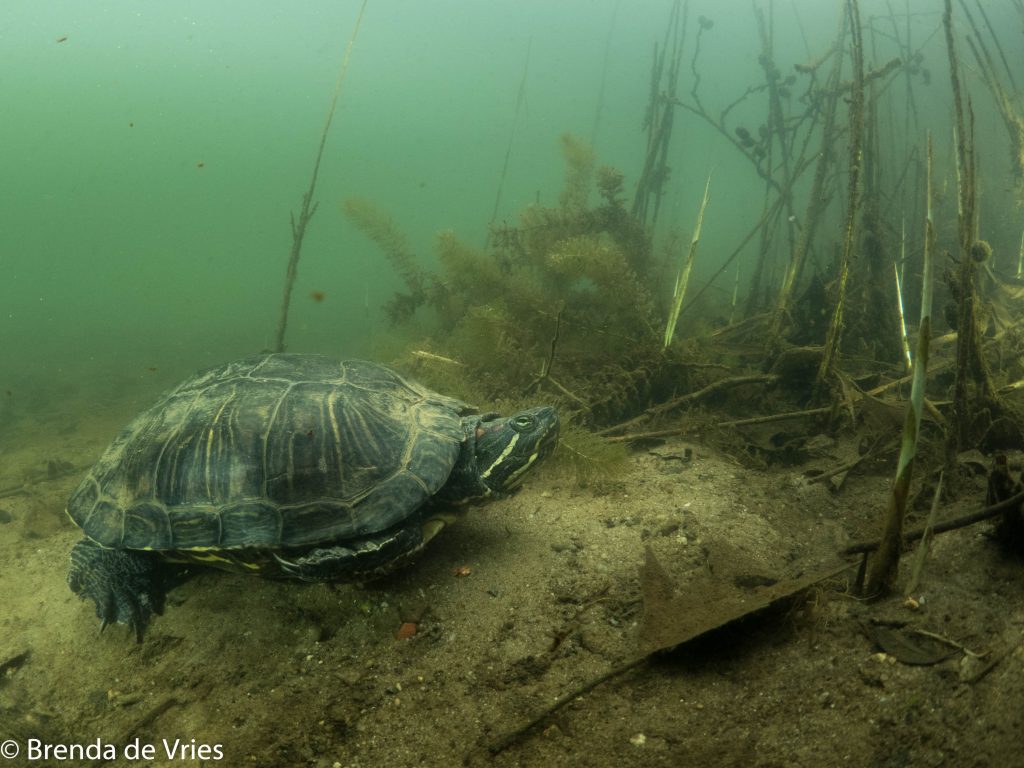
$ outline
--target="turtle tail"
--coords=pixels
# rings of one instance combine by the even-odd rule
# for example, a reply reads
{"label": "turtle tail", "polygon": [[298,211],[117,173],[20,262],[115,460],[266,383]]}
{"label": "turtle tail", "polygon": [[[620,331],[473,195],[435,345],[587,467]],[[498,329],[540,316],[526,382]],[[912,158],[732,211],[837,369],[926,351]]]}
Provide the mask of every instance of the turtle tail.
{"label": "turtle tail", "polygon": [[135,634],[138,642],[142,641],[145,628],[152,614],[162,614],[167,586],[164,570],[159,559],[151,554],[136,551],[107,549],[88,539],[82,539],[72,549],[68,583],[72,591],[83,599],[91,599],[96,607],[96,613],[102,622],[101,630],[111,623],[127,624]]}

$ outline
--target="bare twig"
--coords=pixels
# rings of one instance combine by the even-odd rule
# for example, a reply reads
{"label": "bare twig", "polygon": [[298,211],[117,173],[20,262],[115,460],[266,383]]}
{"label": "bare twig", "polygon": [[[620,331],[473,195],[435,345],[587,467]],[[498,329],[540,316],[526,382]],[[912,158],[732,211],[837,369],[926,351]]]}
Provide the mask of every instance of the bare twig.
{"label": "bare twig", "polygon": [[977,683],[988,674],[1004,659],[1019,647],[1019,642],[1013,645],[1008,646],[992,656],[988,663],[979,670],[969,677],[963,679],[963,682],[970,684]]}
{"label": "bare twig", "polygon": [[864,63],[858,0],[847,0],[854,80],[850,97],[849,122],[848,202],[836,291],[836,303],[827,332],[822,359],[817,376],[817,386],[822,387],[831,381],[838,355],[844,322],[844,309],[847,283],[856,245],[857,225],[861,194],[861,177],[863,169],[864,106],[865,102],[864,77]]}
{"label": "bare twig", "polygon": [[304,195],[298,221],[292,216],[291,225],[293,240],[286,273],[280,317],[274,349],[279,352],[284,351],[286,330],[291,296],[297,272],[298,263],[305,231],[309,221],[317,210],[318,204],[312,201],[326,141],[349,64],[352,49],[356,39],[367,0],[362,1],[345,53],[321,137],[308,189]]}
{"label": "bare twig", "polygon": [[501,171],[492,213],[488,225],[488,232],[485,239],[484,248],[488,247],[498,214],[503,194],[503,189],[509,167],[510,159],[522,108],[525,98],[525,93],[532,42],[532,36],[527,41],[527,49],[521,78],[517,94],[513,117],[511,123],[510,133]]}
{"label": "bare twig", "polygon": [[574,700],[588,693],[602,684],[635,668],[648,661],[651,655],[647,654],[638,658],[633,659],[611,669],[581,686],[561,696],[534,716],[530,721],[508,733],[488,747],[491,754],[497,754],[504,751],[537,728],[552,714]]}
{"label": "bare twig", "polygon": [[[1024,503],[1024,491],[1002,501],[972,513],[935,524],[932,529],[933,535],[969,526],[975,523],[993,518],[1014,507]],[[879,545],[878,540],[854,543],[841,551],[841,555],[847,555],[871,552],[877,549]],[[904,546],[920,539],[924,536],[926,528],[919,528],[905,533],[902,538]]]}
{"label": "bare twig", "polygon": [[775,374],[756,374],[726,378],[715,381],[701,389],[675,398],[648,409],[642,414],[630,420],[607,428],[596,433],[603,436],[613,435],[650,418],[667,413],[683,405],[700,399],[716,392],[737,386],[760,383],[765,384],[772,383],[778,380],[779,376]]}
{"label": "bare twig", "polygon": [[[543,381],[550,380],[550,374],[556,353],[564,307],[561,307],[556,315],[554,332],[550,344],[550,348],[548,356],[542,365],[541,373],[526,387],[525,393],[529,394],[536,390]],[[565,392],[568,394],[568,390],[558,385]],[[573,399],[580,400],[579,399],[573,395]]]}
{"label": "bare twig", "polygon": [[[181,701],[173,697],[166,697],[148,710],[128,728],[123,732],[119,743],[123,744],[128,743],[130,739],[137,735],[145,728],[170,709],[181,704]],[[102,758],[91,763],[91,768],[101,768],[111,762],[113,758]]]}
{"label": "bare twig", "polygon": [[895,446],[892,441],[884,441],[879,439],[865,453],[850,461],[823,472],[808,479],[808,484],[823,482],[837,475],[850,471],[866,460],[874,458]]}
{"label": "bare twig", "polygon": [[734,427],[754,425],[797,418],[805,418],[825,414],[831,411],[830,407],[817,408],[773,414],[745,419],[721,422],[716,425],[719,427]]}
{"label": "bare twig", "polygon": [[912,633],[932,639],[954,648],[964,653],[965,655],[980,659],[990,655],[990,651],[980,653],[972,651],[965,646],[947,637],[926,630],[918,629],[909,629]]}
{"label": "bare twig", "polygon": [[71,475],[81,472],[88,468],[87,466],[76,466],[68,464],[67,466],[62,466],[37,477],[32,478],[19,483],[0,488],[0,498],[8,497],[25,493],[38,485],[59,480]]}
{"label": "bare twig", "polygon": [[906,587],[905,592],[908,596],[918,589],[925,562],[934,537],[933,530],[941,496],[944,474],[940,472],[934,493],[929,515],[925,526],[921,544],[915,556],[911,571],[911,575]]}

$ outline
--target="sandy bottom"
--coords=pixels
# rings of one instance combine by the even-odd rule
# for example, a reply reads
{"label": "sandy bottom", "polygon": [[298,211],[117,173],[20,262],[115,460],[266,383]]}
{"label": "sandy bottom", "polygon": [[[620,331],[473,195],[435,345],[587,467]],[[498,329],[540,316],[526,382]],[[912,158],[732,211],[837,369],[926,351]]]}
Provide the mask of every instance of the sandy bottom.
{"label": "sandy bottom", "polygon": [[[825,442],[812,462],[756,471],[695,437],[635,451],[622,474],[588,490],[550,472],[534,478],[518,495],[473,511],[434,541],[421,558],[398,574],[367,586],[309,586],[203,571],[172,592],[166,613],[154,620],[141,646],[119,625],[100,634],[93,610],[66,587],[67,554],[79,535],[62,511],[65,500],[86,467],[143,401],[128,400],[88,412],[70,403],[61,411],[10,422],[0,447],[0,586],[0,740],[13,739],[21,753],[8,765],[211,766],[644,766],[1024,766],[1024,570],[985,537],[986,524],[941,535],[935,543],[913,608],[899,598],[868,605],[848,595],[854,571],[826,580],[797,600],[646,661],[577,698],[495,753],[491,748],[558,698],[643,653],[642,635],[680,621],[644,605],[640,570],[650,550],[671,580],[670,598],[685,598],[699,621],[714,622],[718,595],[754,596],[766,585],[830,568],[846,542],[871,537],[888,487],[889,468],[863,468],[838,490],[807,481],[806,472],[842,464],[838,447]],[[955,642],[938,664],[908,665],[876,645],[878,619],[886,630],[913,639],[921,629]],[[980,478],[944,516],[984,506]],[[398,639],[402,622],[416,623],[415,636]],[[89,747],[82,759],[61,745]]]}

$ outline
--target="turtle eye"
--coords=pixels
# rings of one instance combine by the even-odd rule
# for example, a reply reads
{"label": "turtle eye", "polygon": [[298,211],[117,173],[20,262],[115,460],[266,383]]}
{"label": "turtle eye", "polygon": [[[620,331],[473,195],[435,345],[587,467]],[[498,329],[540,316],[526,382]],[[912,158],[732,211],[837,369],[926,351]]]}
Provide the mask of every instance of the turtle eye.
{"label": "turtle eye", "polygon": [[514,428],[520,431],[524,431],[532,427],[534,423],[534,419],[532,416],[524,415],[519,415],[513,419],[512,424]]}

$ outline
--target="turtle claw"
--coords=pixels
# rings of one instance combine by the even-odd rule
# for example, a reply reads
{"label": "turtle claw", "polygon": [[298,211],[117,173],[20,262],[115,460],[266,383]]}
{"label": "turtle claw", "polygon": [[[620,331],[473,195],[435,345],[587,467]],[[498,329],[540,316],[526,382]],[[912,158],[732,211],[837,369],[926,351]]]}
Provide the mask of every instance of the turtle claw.
{"label": "turtle claw", "polygon": [[343,547],[338,547],[333,550],[317,549],[293,560],[286,559],[275,553],[273,556],[282,575],[289,578],[310,582],[331,581],[339,577],[340,569],[331,565],[339,560],[344,561],[351,559],[351,551]]}
{"label": "turtle claw", "polygon": [[299,578],[300,572],[300,568],[299,564],[291,560],[288,560],[273,552],[273,556],[283,574],[296,578]]}
{"label": "turtle claw", "polygon": [[317,548],[302,552],[289,559],[275,552],[273,556],[281,575],[291,578],[311,582],[357,581],[383,575],[393,569],[400,562],[423,547],[424,535],[422,527],[417,523],[348,541],[331,547]]}
{"label": "turtle claw", "polygon": [[[144,631],[152,614],[163,611],[154,611],[149,595],[142,594],[138,600],[135,596],[125,591],[117,593],[108,593],[102,609],[99,602],[95,602],[97,615],[101,620],[101,633],[109,626],[116,623],[125,624],[135,634],[136,642],[140,644],[143,640]],[[82,595],[83,598],[89,595]]]}
{"label": "turtle claw", "polygon": [[82,539],[72,550],[68,582],[71,590],[83,599],[90,599],[95,603],[97,617],[101,620],[101,632],[110,624],[118,623],[127,625],[134,633],[138,642],[142,642],[144,631],[152,614],[162,614],[166,588],[159,560],[142,552],[106,549],[87,539]]}

